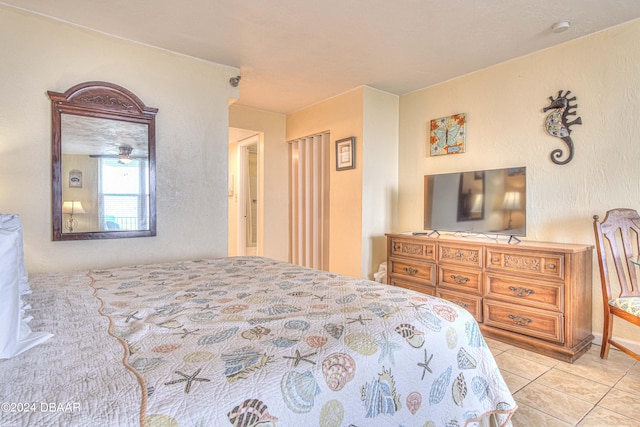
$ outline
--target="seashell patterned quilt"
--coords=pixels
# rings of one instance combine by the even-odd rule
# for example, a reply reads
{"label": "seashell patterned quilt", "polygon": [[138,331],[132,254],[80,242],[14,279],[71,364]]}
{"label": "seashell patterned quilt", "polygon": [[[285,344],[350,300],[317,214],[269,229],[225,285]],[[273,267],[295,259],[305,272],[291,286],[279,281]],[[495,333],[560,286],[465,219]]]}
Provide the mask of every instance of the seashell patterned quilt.
{"label": "seashell patterned quilt", "polygon": [[[14,388],[14,399],[77,399],[81,405],[79,413],[47,413],[46,423],[56,423],[59,415],[66,425],[226,426],[446,426],[509,425],[516,405],[471,314],[452,303],[405,289],[302,267],[261,257],[231,257],[128,267],[88,272],[88,279],[97,303],[82,305],[83,321],[89,330],[78,342],[62,337],[67,353],[48,356],[55,358],[79,358],[86,364],[100,346],[109,346],[96,361],[95,372],[84,374],[90,379],[66,386],[84,388],[83,392],[64,391],[63,397],[39,396],[40,390]],[[23,360],[0,361],[0,383],[17,379],[8,370],[30,368],[39,351],[61,351],[55,342],[30,351]],[[37,423],[43,414],[0,414],[0,426],[6,421]],[[101,409],[100,398],[90,380],[104,375],[107,410]],[[51,385],[60,382],[58,371],[51,371]],[[87,391],[97,402],[84,402]],[[62,327],[55,335],[69,333]],[[86,290],[77,294],[86,299]]]}

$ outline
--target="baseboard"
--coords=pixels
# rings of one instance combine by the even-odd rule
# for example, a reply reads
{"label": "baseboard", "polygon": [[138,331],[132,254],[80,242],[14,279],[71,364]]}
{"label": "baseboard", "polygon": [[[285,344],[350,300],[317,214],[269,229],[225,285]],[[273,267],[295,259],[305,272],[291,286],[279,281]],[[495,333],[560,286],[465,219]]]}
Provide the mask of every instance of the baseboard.
{"label": "baseboard", "polygon": [[[636,353],[640,354],[640,342],[622,338],[614,337],[614,340],[625,346]],[[602,345],[602,334],[597,332],[593,332],[594,339],[593,344]],[[617,350],[615,347],[611,346],[610,349]]]}

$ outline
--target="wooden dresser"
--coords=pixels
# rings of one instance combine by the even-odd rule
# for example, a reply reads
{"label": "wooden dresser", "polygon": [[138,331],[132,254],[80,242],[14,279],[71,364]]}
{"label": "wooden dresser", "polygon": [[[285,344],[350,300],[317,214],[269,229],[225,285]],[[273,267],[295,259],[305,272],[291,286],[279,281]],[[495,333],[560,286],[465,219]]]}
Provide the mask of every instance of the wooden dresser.
{"label": "wooden dresser", "polygon": [[517,244],[500,243],[495,240],[455,237],[431,237],[406,234],[387,234],[388,283],[446,299],[467,309],[477,320],[484,336],[572,363],[590,348],[593,337],[591,328],[592,316],[592,245],[550,243],[523,241]]}

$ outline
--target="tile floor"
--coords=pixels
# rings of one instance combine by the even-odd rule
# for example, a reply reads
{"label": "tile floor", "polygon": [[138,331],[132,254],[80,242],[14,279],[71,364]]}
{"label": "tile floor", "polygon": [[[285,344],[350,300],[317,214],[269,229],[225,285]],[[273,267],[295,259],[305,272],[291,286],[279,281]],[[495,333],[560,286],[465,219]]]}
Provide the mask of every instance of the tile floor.
{"label": "tile floor", "polygon": [[595,345],[584,355],[572,364],[566,363],[493,340],[486,339],[506,382],[510,389],[519,407],[512,420],[514,427],[599,426],[640,427],[640,362],[612,348],[607,361],[599,358],[600,347]]}

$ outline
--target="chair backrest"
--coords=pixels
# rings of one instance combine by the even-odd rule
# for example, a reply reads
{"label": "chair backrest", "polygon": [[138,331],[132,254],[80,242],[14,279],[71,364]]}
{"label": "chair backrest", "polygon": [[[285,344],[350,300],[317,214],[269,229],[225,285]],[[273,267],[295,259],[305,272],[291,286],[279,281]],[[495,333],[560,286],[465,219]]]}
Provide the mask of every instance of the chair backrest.
{"label": "chair backrest", "polygon": [[[596,246],[603,290],[608,299],[620,297],[640,296],[640,290],[638,286],[638,275],[640,271],[640,266],[633,263],[640,263],[640,214],[634,209],[612,209],[607,212],[603,221],[599,223],[599,217],[594,215],[594,228],[596,239]],[[615,271],[620,289],[620,294],[612,295],[611,276]],[[609,269],[609,257],[613,264],[614,271]]]}

